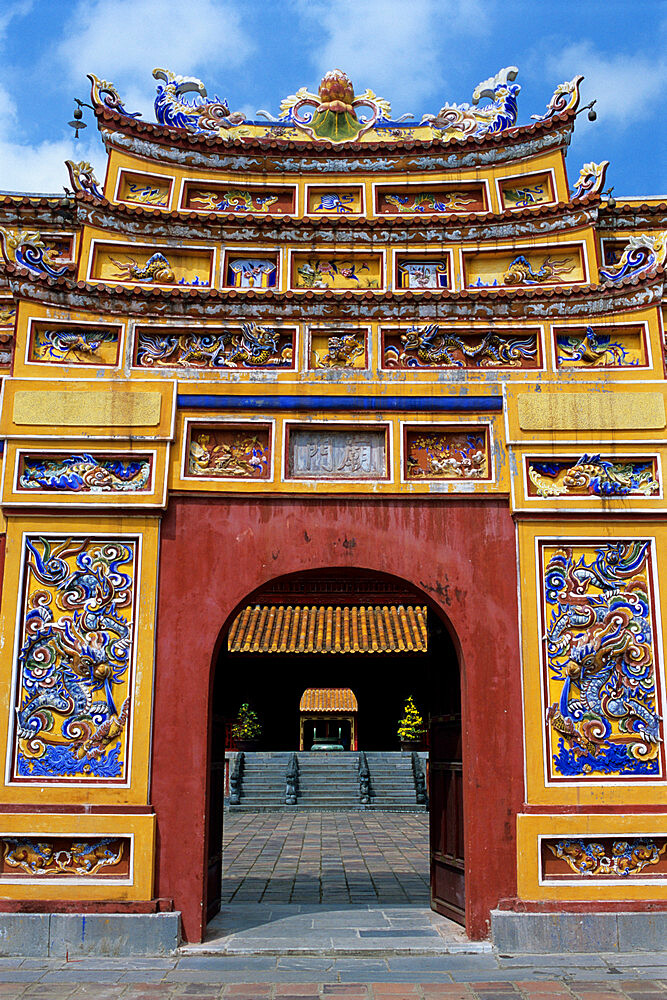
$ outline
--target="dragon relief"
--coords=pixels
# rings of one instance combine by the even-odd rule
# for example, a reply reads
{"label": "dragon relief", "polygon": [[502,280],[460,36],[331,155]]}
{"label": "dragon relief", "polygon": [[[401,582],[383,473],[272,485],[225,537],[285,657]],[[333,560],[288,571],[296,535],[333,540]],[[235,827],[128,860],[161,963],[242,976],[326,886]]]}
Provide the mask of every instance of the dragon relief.
{"label": "dragon relief", "polygon": [[497,333],[492,330],[474,335],[480,342],[474,345],[472,337],[467,337],[442,329],[436,323],[423,326],[409,327],[400,337],[401,347],[391,344],[385,347],[384,360],[387,367],[474,367],[521,366],[522,361],[536,358],[538,348],[535,336],[519,337]]}
{"label": "dragon relief", "polygon": [[11,838],[2,838],[4,868],[17,868],[29,875],[44,877],[52,875],[79,876],[87,876],[94,875],[103,868],[117,866],[123,859],[125,852],[125,841],[121,838],[103,838],[87,841],[72,841],[68,842]]}
{"label": "dragon relief", "polygon": [[135,259],[131,257],[124,261],[114,258],[110,258],[112,264],[117,268],[117,273],[112,277],[122,281],[135,282],[142,282],[158,284],[172,284],[208,287],[208,281],[202,280],[197,276],[189,282],[183,277],[177,281],[175,271],[166,256],[160,252],[155,252],[149,258],[144,265],[139,265]]}
{"label": "dragon relief", "polygon": [[[214,134],[225,137],[230,129],[235,129],[234,135],[240,135],[237,127],[245,122],[245,115],[240,112],[230,112],[227,102],[216,97],[207,100],[207,90],[202,81],[195,77],[179,76],[166,69],[155,68],[152,76],[159,81],[154,105],[156,118],[159,124],[172,128],[183,129],[194,134]],[[185,94],[198,94],[192,102],[181,100]]]}
{"label": "dragon relief", "polygon": [[524,255],[518,255],[510,264],[502,277],[502,282],[506,285],[534,285],[557,280],[563,275],[570,274],[574,269],[574,265],[569,263],[572,259],[568,257],[558,259],[547,255],[539,269],[535,271],[532,265]]}
{"label": "dragon relief", "polygon": [[249,323],[242,325],[239,332],[228,330],[199,333],[139,333],[136,364],[140,367],[244,368],[265,367],[291,367],[293,362],[293,339],[291,334],[285,334],[278,330]]}
{"label": "dragon relief", "polygon": [[620,282],[629,277],[634,278],[647,275],[667,263],[667,233],[652,235],[644,233],[630,237],[618,263],[610,267],[600,268],[599,274],[601,279],[612,283]]}
{"label": "dragon relief", "polygon": [[610,877],[627,878],[638,875],[648,867],[659,865],[667,850],[667,842],[663,841],[661,845],[647,838],[634,838],[630,840],[613,840],[610,845],[604,842],[580,839],[559,840],[554,842],[547,842],[546,846],[556,859],[565,861],[572,872],[585,877]]}
{"label": "dragon relief", "polygon": [[104,458],[85,453],[50,458],[45,456],[25,456],[18,480],[18,490],[88,493],[96,494],[141,492],[150,488],[151,464],[150,459],[134,459]]}
{"label": "dragon relief", "polygon": [[537,496],[542,497],[575,495],[608,497],[621,496],[653,496],[660,491],[660,483],[655,479],[653,461],[623,461],[603,459],[600,454],[594,455],[583,454],[575,463],[559,461],[531,461],[528,466],[528,474]]}
{"label": "dragon relief", "polygon": [[125,770],[126,731],[130,707],[129,680],[133,639],[134,565],[136,543],[66,538],[41,538],[27,538],[25,557],[27,585],[21,629],[21,647],[18,659],[19,680],[17,684],[15,777],[39,780],[94,777],[122,778]]}
{"label": "dragon relief", "polygon": [[558,366],[565,364],[572,367],[627,367],[639,364],[639,359],[628,359],[628,352],[625,346],[619,341],[613,341],[610,334],[597,333],[590,324],[583,335],[558,335],[556,339]]}
{"label": "dragon relief", "polygon": [[547,616],[544,643],[550,703],[545,718],[552,734],[550,768],[554,778],[580,778],[596,774],[609,776],[656,775],[660,774],[662,736],[654,654],[654,644],[650,596],[650,542],[630,541],[551,549],[544,575]]}
{"label": "dragon relief", "polygon": [[356,359],[365,355],[365,341],[363,335],[349,334],[342,334],[329,336],[327,342],[328,351],[322,355],[316,354],[316,367],[323,368],[343,368],[354,367]]}
{"label": "dragon relief", "polygon": [[[430,125],[438,138],[465,138],[486,136],[508,129],[515,125],[518,113],[517,98],[521,88],[513,82],[518,74],[518,67],[512,66],[500,70],[496,75],[480,83],[475,89],[472,96],[472,104],[445,104],[436,115],[424,114],[420,123]],[[488,105],[479,107],[480,101],[487,98],[492,102]]]}

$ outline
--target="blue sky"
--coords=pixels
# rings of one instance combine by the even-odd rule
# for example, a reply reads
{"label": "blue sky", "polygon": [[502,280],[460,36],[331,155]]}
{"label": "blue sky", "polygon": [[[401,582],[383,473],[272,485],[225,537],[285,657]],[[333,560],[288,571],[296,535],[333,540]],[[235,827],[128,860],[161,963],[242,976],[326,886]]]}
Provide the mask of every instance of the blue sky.
{"label": "blue sky", "polygon": [[75,96],[89,100],[88,71],[115,83],[128,108],[154,121],[152,68],[159,66],[204,80],[209,94],[227,98],[231,108],[253,116],[260,107],[277,114],[281,98],[305,85],[313,91],[325,71],[338,66],[349,74],[358,93],[368,87],[391,102],[393,114],[437,112],[443,103],[469,101],[475,85],[509,64],[519,66],[519,123],[529,123],[531,114],[542,113],[557,83],[584,73],[583,103],[597,97],[598,121],[592,124],[581,114],[567,161],[571,185],[585,161],[611,160],[607,181],[619,196],[667,195],[667,129],[664,110],[667,85],[667,0],[247,0],[71,0],[67,4],[44,0],[0,0],[0,190],[59,192],[67,181],[64,159],[90,159],[102,176],[105,156],[91,113],[87,112],[89,126],[77,143],[69,126]]}

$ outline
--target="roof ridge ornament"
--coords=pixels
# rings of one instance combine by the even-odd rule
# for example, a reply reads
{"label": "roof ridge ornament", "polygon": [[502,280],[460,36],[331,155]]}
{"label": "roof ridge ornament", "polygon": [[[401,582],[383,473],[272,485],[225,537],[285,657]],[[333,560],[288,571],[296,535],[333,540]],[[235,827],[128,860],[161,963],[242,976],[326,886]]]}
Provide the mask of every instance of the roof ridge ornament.
{"label": "roof ridge ornament", "polygon": [[604,184],[609,161],[604,160],[600,163],[590,162],[583,165],[580,172],[577,182],[571,196],[571,201],[578,200],[588,195],[601,192]]}
{"label": "roof ridge ornament", "polygon": [[70,181],[75,192],[89,193],[95,197],[101,199],[104,197],[94,172],[94,169],[90,163],[86,161],[76,162],[72,160],[66,160],[65,164],[68,170]]}
{"label": "roof ridge ornament", "polygon": [[580,100],[580,84],[584,79],[584,75],[577,75],[570,81],[565,81],[557,86],[547,107],[546,113],[542,115],[531,115],[531,118],[537,122],[545,121],[555,115],[572,112],[577,110]]}
{"label": "roof ridge ornament", "polygon": [[[316,94],[304,87],[282,99],[277,117],[263,109],[255,113],[267,123],[246,118],[242,111],[231,112],[228,102],[216,96],[209,98],[204,83],[195,76],[181,76],[162,68],[154,68],[153,75],[158,82],[155,109],[157,124],[207,138],[299,140],[304,138],[340,144],[367,140],[384,142],[414,140],[447,142],[457,140],[478,139],[507,132],[516,126],[518,113],[517,98],[521,88],[515,81],[519,71],[516,66],[508,66],[475,86],[470,103],[445,103],[435,115],[426,112],[419,121],[411,113],[392,118],[391,103],[368,89],[357,96],[349,76],[338,68],[323,75]],[[542,124],[561,114],[577,112],[581,74],[557,87],[544,114],[531,117]],[[105,108],[129,119],[140,118],[139,113],[129,113],[124,107],[115,86],[90,74],[92,85],[91,97],[96,111]]]}
{"label": "roof ridge ornament", "polygon": [[55,254],[45,245],[37,231],[27,231],[7,228],[0,226],[0,246],[5,262],[23,267],[32,274],[38,276],[60,277],[68,271],[68,264],[59,268],[55,266],[56,262]]}
{"label": "roof ridge ornament", "polygon": [[643,233],[630,237],[618,264],[605,269],[601,268],[599,272],[601,278],[611,283],[618,283],[629,277],[637,277],[646,275],[666,263],[667,259],[667,233],[652,235]]}
{"label": "roof ridge ornament", "polygon": [[[181,128],[193,133],[219,134],[221,129],[226,130],[244,124],[246,118],[242,112],[230,112],[228,102],[216,96],[207,100],[207,91],[203,82],[195,77],[177,75],[166,69],[154,68],[153,77],[159,81],[154,105],[157,123],[173,128]],[[197,95],[193,101],[189,102],[182,99],[184,95],[193,93]]]}

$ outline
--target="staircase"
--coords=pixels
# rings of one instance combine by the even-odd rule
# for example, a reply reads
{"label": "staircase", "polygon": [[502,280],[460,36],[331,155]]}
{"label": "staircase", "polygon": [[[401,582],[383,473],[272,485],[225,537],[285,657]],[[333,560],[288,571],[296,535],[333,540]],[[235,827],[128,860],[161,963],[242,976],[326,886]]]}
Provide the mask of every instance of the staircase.
{"label": "staircase", "polygon": [[228,807],[234,812],[244,808],[251,808],[257,810],[285,808],[285,788],[285,775],[290,755],[286,752],[247,752],[244,756],[241,784],[241,805]]}
{"label": "staircase", "polygon": [[358,767],[359,757],[358,752],[301,752],[297,754],[298,770],[297,796],[295,805],[285,805],[286,773],[291,756],[288,752],[245,753],[240,786],[240,803],[228,806],[230,811],[307,810],[319,811],[378,810],[416,812],[428,810],[428,805],[417,803],[411,754],[396,752],[367,752],[366,757],[370,773],[370,802],[361,804]]}

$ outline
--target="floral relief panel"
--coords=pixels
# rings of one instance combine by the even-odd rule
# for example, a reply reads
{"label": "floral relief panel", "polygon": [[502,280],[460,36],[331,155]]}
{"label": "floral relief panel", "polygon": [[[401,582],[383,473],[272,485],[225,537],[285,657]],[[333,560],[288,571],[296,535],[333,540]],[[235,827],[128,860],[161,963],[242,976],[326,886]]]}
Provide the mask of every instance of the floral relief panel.
{"label": "floral relief panel", "polygon": [[547,775],[550,781],[579,783],[660,779],[664,774],[663,712],[657,638],[652,543],[645,540],[602,542],[541,543],[539,552],[542,587],[543,683],[545,688]]}
{"label": "floral relief panel", "polygon": [[14,723],[11,780],[16,783],[121,783],[128,780],[128,745],[132,698],[139,539],[53,536],[27,536],[24,541],[23,576],[14,689]]}

